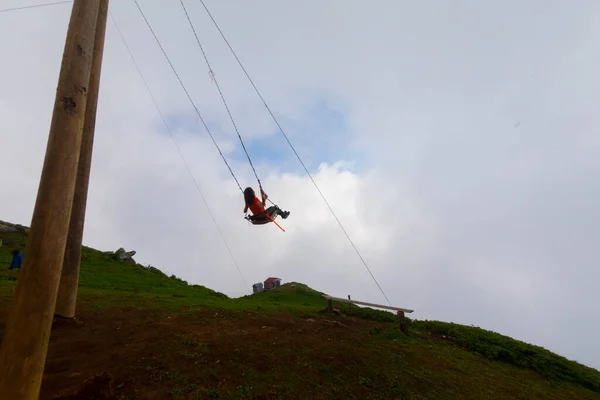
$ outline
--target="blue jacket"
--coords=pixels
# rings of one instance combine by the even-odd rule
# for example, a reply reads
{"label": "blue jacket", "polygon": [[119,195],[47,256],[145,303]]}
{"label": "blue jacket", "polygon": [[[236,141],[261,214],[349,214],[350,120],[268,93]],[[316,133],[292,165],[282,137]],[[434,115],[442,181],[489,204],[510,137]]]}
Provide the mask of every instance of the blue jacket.
{"label": "blue jacket", "polygon": [[9,269],[20,269],[22,264],[23,257],[22,253],[17,253],[19,254],[14,255]]}

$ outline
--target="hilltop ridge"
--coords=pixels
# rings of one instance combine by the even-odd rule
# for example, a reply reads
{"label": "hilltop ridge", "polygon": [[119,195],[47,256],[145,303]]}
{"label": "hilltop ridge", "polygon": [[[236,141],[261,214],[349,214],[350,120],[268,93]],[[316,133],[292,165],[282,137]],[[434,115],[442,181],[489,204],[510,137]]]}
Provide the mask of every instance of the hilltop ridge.
{"label": "hilltop ridge", "polygon": [[[200,285],[192,285],[174,276],[167,276],[158,268],[120,261],[106,252],[83,247],[77,320],[56,320],[53,327],[41,399],[212,399],[297,399],[434,399],[453,398],[476,399],[600,399],[600,372],[533,345],[482,329],[444,322],[408,320],[408,335],[400,332],[394,313],[335,303],[341,315],[323,313],[326,306],[322,293],[299,282],[289,282],[276,289],[235,299]],[[1,222],[2,226],[14,227],[1,232],[0,265],[8,265],[12,247],[26,248],[27,228]],[[0,269],[0,336],[3,331],[18,272]]]}

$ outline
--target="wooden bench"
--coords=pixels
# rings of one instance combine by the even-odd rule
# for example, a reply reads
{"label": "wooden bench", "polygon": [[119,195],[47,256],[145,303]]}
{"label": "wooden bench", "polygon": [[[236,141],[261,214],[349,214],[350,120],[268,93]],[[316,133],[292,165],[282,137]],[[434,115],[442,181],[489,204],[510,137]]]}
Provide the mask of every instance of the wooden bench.
{"label": "wooden bench", "polygon": [[400,325],[402,331],[406,332],[406,324],[405,313],[411,313],[415,311],[413,310],[402,308],[371,303],[354,300],[335,297],[327,295],[321,296],[328,301],[328,312],[333,313],[333,301],[335,301],[352,304],[368,306],[372,307],[385,309],[389,310],[396,311]]}

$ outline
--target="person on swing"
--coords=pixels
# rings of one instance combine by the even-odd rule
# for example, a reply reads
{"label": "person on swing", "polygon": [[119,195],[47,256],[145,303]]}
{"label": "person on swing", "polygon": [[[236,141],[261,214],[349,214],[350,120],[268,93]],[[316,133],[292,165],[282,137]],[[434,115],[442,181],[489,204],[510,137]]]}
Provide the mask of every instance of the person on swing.
{"label": "person on swing", "polygon": [[[290,215],[290,211],[282,211],[278,206],[274,205],[265,209],[265,203],[268,198],[267,194],[263,191],[262,187],[260,188],[261,192],[262,201],[257,198],[254,191],[251,187],[247,187],[243,192],[245,201],[244,213],[247,213],[249,208],[253,215],[247,218],[252,222],[264,223],[269,222],[279,214],[284,220]],[[267,215],[271,217],[270,220]]]}

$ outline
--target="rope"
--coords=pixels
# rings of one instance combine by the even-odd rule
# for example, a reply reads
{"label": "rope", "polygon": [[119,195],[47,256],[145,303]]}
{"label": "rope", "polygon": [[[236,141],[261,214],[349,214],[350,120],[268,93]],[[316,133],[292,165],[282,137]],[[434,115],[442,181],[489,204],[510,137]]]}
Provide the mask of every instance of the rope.
{"label": "rope", "polygon": [[0,13],[15,11],[29,9],[37,8],[41,7],[57,5],[61,4],[72,3],[72,0],[67,0],[69,1],[61,1],[50,3],[41,4],[26,6],[3,9],[0,9]]}
{"label": "rope", "polygon": [[238,180],[222,152],[220,148],[216,142],[210,130],[201,114],[195,104],[188,91],[168,56],[155,33],[146,17],[141,8],[137,0],[134,1],[137,7],[148,27],[154,37],[164,56],[168,62],[183,89],[206,130],[217,149],[223,160],[228,168],[238,187],[243,194],[243,190]]}
{"label": "rope", "polygon": [[199,0],[230,50],[248,79],[271,116],[294,153],[324,201],[357,254],[379,289],[382,294],[390,305],[391,304],[388,298],[371,271],[366,262],[360,253],[339,219],[328,202],[300,157],[280,124],[268,105],[243,65],[227,39],[207,7],[203,0]]}
{"label": "rope", "polygon": [[200,196],[206,207],[208,212],[216,227],[231,258],[243,281],[246,288],[251,292],[250,288],[246,281],[236,260],[209,206],[201,190],[199,185],[194,176],[189,165],[186,160],[162,112],[151,90],[124,37],[112,13],[109,10],[109,14],[114,25],[128,53],[152,100],[160,117],[164,123],[165,127],[171,138]]}
{"label": "rope", "polygon": [[205,51],[199,39],[199,37],[192,22],[186,7],[183,1],[184,0],[180,0],[181,5],[196,39],[197,44],[201,51],[207,65],[211,78],[215,83],[217,89],[231,121],[246,155],[252,169],[257,180],[260,189],[262,189],[261,183],[251,159],[246,148],[236,124],[229,107],[226,101],[220,86],[211,66]]}

